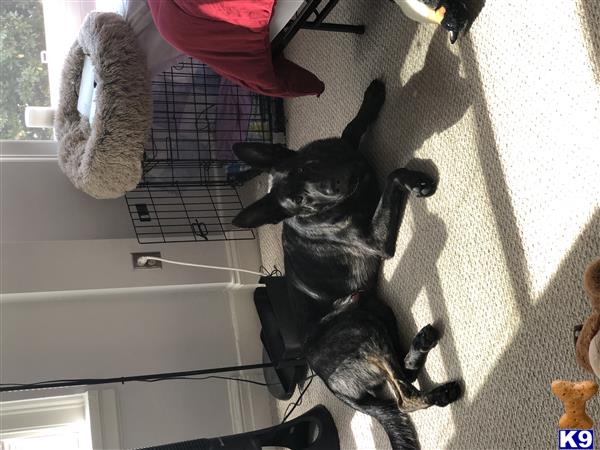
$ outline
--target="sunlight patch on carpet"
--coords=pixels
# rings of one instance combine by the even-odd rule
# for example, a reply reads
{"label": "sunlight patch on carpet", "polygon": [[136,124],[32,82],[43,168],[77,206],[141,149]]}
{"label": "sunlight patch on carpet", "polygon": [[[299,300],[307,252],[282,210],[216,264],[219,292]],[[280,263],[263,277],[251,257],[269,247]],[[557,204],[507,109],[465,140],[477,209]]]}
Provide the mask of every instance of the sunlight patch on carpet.
{"label": "sunlight patch on carpet", "polygon": [[418,429],[418,437],[422,450],[445,449],[454,436],[456,431],[453,418],[452,406],[443,408],[433,407],[412,413],[411,416],[414,420],[418,420],[420,423],[427,424],[427,427]]}
{"label": "sunlight patch on carpet", "polygon": [[355,412],[351,421],[351,428],[354,440],[356,444],[356,449],[365,450],[377,450],[372,431],[372,419],[368,416],[359,412]]}
{"label": "sunlight patch on carpet", "polygon": [[411,308],[411,314],[416,324],[416,329],[419,330],[423,327],[428,324],[433,324],[434,318],[429,304],[429,300],[425,289],[421,289],[416,299]]}
{"label": "sunlight patch on carpet", "polygon": [[[541,9],[533,2],[486,3],[486,12],[491,18],[496,7],[503,16],[513,7],[520,12],[511,15],[514,21],[510,26],[537,36],[536,45],[527,45],[522,33],[504,33],[501,46],[495,38],[484,35],[473,35],[485,93],[499,154],[529,270],[533,302],[537,301],[599,203],[600,185],[598,181],[600,126],[590,127],[591,123],[600,124],[600,92],[591,70],[584,70],[590,63],[576,2],[557,2],[549,9]],[[514,66],[529,67],[531,70],[514,70]]]}
{"label": "sunlight patch on carpet", "polygon": [[[450,152],[440,153],[437,163],[441,169],[453,166],[453,171],[441,174],[444,184],[428,202],[430,216],[439,215],[444,225],[435,233],[438,237],[445,233],[444,244],[435,263],[437,273],[429,277],[436,281],[437,291],[431,298],[434,317],[444,321],[446,332],[440,344],[442,355],[456,367],[448,372],[454,375],[460,370],[468,387],[466,399],[472,401],[483,386],[487,377],[518,331],[521,322],[520,311],[513,288],[509,270],[510,261],[506,261],[496,222],[495,206],[489,196],[476,142],[465,143],[460,150],[460,159]],[[463,119],[476,123],[473,110],[469,109]],[[444,140],[452,130],[440,134],[439,139]]]}
{"label": "sunlight patch on carpet", "polygon": [[396,251],[396,255],[394,258],[383,260],[382,269],[382,273],[383,279],[390,284],[396,276],[398,272],[400,262],[403,251],[409,246],[414,236],[414,218],[408,207],[402,220],[397,239]]}

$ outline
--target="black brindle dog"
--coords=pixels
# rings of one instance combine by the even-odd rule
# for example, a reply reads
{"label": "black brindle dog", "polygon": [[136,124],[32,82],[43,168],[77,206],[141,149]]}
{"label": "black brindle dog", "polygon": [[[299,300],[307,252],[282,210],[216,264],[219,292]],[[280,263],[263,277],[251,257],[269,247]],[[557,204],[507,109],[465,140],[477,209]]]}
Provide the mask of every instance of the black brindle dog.
{"label": "black brindle dog", "polygon": [[279,145],[241,143],[234,146],[235,154],[255,169],[271,172],[272,186],[268,194],[239,213],[233,221],[235,226],[247,228],[283,221],[283,241],[285,270],[295,298],[294,303],[305,334],[305,353],[310,366],[336,396],[354,408],[376,418],[385,428],[394,450],[418,448],[418,442],[406,413],[433,405],[444,406],[460,398],[461,388],[457,382],[450,382],[423,394],[412,385],[425,361],[428,351],[438,343],[439,332],[429,324],[415,336],[407,356],[402,360],[399,335],[393,311],[376,297],[374,290],[382,258],[394,256],[403,200],[409,191],[422,198],[434,193],[434,181],[423,173],[402,168],[390,173],[381,195],[373,171],[358,149],[361,138],[378,114],[385,100],[385,85],[376,79],[368,88],[358,114],[345,129],[341,137],[315,141],[296,152]]}

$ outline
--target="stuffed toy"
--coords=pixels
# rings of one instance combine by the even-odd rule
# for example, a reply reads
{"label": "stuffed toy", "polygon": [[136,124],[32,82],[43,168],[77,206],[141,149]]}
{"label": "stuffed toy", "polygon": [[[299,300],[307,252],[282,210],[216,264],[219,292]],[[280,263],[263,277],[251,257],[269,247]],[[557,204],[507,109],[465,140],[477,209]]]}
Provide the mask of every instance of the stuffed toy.
{"label": "stuffed toy", "polygon": [[576,358],[579,365],[586,370],[600,377],[600,281],[600,258],[589,265],[584,274],[584,288],[590,300],[593,311],[584,324],[576,340]]}
{"label": "stuffed toy", "polygon": [[391,0],[399,5],[405,16],[415,21],[422,23],[432,23],[440,25],[449,32],[450,41],[453,45],[458,38],[459,34],[467,25],[469,21],[469,14],[465,5],[462,0]]}

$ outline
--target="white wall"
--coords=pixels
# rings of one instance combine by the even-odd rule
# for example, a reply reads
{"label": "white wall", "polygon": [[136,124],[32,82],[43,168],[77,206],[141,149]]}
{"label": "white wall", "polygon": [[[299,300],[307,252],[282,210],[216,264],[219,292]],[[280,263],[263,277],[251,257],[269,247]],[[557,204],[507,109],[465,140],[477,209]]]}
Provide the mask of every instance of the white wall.
{"label": "white wall", "polygon": [[[127,375],[188,370],[239,364],[238,351],[240,344],[236,337],[227,293],[221,289],[191,287],[140,289],[86,293],[52,293],[7,301],[5,296],[0,315],[2,350],[1,378],[3,382],[31,382],[49,379],[123,376]],[[216,381],[169,381],[154,383],[131,383],[116,386],[123,448],[130,448],[203,437],[231,434],[237,427],[233,422],[227,382]],[[241,349],[250,349],[243,362],[260,362],[253,359],[260,347],[258,331],[251,323],[257,322],[251,307]],[[250,406],[259,417],[257,426],[272,424],[266,391],[258,387]],[[237,291],[235,298],[243,309],[252,304],[251,291]],[[260,376],[260,372],[253,375],[246,372],[243,376]]]}
{"label": "white wall", "polygon": [[155,245],[139,245],[135,239],[60,241],[0,243],[0,293],[42,292],[75,290],[198,284],[242,282],[248,284],[256,283],[259,276],[244,274],[238,279],[229,272],[178,266],[164,264],[162,269],[133,270],[132,252],[160,251],[163,257],[188,262],[221,266],[237,267],[257,271],[260,266],[257,241],[178,243]]}
{"label": "white wall", "polygon": [[134,270],[131,252],[160,251],[163,257],[192,262],[223,266],[228,266],[227,248],[224,242],[161,244],[163,245],[139,245],[135,239],[117,239],[113,240],[56,241],[2,243],[1,291],[5,293],[35,292],[172,285],[218,283],[229,283],[232,279],[231,273],[227,272],[168,265],[163,265],[162,269]]}
{"label": "white wall", "polygon": [[[118,376],[260,362],[261,350],[258,321],[249,289],[230,289],[257,282],[257,276],[165,265],[162,270],[133,270],[131,252],[160,251],[164,257],[197,263],[259,270],[260,258],[256,241],[216,242],[139,245],[131,232],[129,218],[123,200],[99,202],[77,191],[60,172],[52,155],[54,143],[28,143],[16,149],[40,156],[40,161],[0,162],[0,341],[0,377],[3,382],[30,382],[45,379]],[[273,424],[266,389],[214,381],[174,381],[148,384],[135,383],[115,386],[118,396],[124,449],[250,430]],[[13,149],[0,144],[0,156],[10,155]],[[56,395],[55,390],[41,395]],[[13,394],[1,398],[15,399]]]}
{"label": "white wall", "polygon": [[[60,171],[56,159],[51,159],[56,153],[56,142],[0,142],[0,157],[37,156],[38,160],[3,160],[0,164],[0,293],[36,292],[191,284],[228,283],[234,279],[229,273],[170,266],[164,266],[162,270],[133,270],[131,252],[160,251],[164,257],[203,264],[230,266],[233,262],[231,255],[231,243],[221,241],[213,242],[158,244],[137,244],[124,199],[110,200],[96,200],[77,190]],[[256,241],[238,241],[235,245],[239,250],[243,268],[257,270],[260,266]],[[257,277],[243,276],[243,280],[254,283]]]}
{"label": "white wall", "polygon": [[36,161],[3,161],[0,165],[0,201],[3,209],[0,217],[1,241],[6,242],[66,240],[135,238],[132,224],[124,199],[108,200],[97,200],[76,189],[61,171],[56,160],[45,159]]}

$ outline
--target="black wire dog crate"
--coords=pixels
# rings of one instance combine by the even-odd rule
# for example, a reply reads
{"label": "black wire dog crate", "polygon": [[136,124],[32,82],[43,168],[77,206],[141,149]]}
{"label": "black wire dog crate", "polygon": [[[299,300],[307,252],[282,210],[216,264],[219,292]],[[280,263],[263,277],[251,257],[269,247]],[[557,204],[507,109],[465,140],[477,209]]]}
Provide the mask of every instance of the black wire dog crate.
{"label": "black wire dog crate", "polygon": [[254,231],[237,228],[230,222],[243,207],[237,188],[237,176],[247,168],[232,153],[232,144],[245,141],[272,143],[284,142],[285,138],[282,100],[253,93],[222,78],[205,65],[190,58],[176,65],[153,80],[153,121],[151,135],[144,153],[142,179],[137,188],[125,196],[139,243],[189,242],[223,240],[254,239]]}

